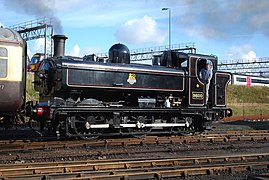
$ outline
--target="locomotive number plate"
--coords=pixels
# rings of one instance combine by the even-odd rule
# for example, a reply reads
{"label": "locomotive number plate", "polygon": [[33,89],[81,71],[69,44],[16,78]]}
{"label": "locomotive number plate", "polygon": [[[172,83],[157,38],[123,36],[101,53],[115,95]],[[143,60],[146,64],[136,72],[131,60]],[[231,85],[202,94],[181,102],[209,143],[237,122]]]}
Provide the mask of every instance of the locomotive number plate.
{"label": "locomotive number plate", "polygon": [[197,100],[203,100],[204,96],[203,98],[203,92],[192,92],[192,99]]}

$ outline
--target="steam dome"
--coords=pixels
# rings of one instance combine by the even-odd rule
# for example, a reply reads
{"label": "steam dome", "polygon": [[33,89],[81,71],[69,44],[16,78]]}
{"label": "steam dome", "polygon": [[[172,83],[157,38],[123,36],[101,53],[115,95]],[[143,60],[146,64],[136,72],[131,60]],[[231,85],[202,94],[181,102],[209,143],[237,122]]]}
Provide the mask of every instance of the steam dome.
{"label": "steam dome", "polygon": [[114,63],[121,63],[130,64],[130,53],[129,49],[126,45],[118,43],[119,44],[114,44],[109,50],[109,62]]}

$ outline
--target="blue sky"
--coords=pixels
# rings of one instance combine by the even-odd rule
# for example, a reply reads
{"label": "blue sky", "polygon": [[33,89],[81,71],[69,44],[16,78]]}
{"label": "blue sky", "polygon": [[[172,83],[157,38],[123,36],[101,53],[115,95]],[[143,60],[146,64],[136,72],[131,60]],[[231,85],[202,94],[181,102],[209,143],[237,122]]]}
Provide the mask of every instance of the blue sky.
{"label": "blue sky", "polygon": [[[110,47],[115,43],[124,43],[131,49],[164,45],[168,45],[168,11],[162,11],[163,6],[171,9],[172,15],[172,44],[195,42],[198,53],[213,54],[217,55],[220,60],[239,59],[243,58],[247,59],[263,57],[268,57],[269,37],[269,0],[165,0],[57,0],[0,0],[0,12],[1,10],[0,23],[5,26],[8,26],[41,17],[48,16],[55,17],[58,21],[56,33],[62,33],[68,36],[66,50],[66,54],[83,56],[87,54],[107,52]],[[30,55],[39,50],[40,48],[42,41],[34,41],[29,43]]]}

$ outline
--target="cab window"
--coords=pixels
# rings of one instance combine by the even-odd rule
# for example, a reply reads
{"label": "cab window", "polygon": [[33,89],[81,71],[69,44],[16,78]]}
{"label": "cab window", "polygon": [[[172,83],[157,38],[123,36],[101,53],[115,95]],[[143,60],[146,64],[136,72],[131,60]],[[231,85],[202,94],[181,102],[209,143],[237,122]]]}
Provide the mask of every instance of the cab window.
{"label": "cab window", "polygon": [[185,60],[181,63],[181,67],[183,68],[187,68],[188,66],[188,62],[189,61]]}
{"label": "cab window", "polygon": [[211,68],[210,66],[211,71],[213,68],[213,64],[211,60],[204,59],[200,59],[199,61],[198,59],[197,66],[197,75],[198,75],[200,80],[201,80],[200,73],[202,69],[206,69],[208,63],[209,65],[210,63]]}
{"label": "cab window", "polygon": [[207,60],[205,59],[200,59],[197,63],[197,72],[199,72],[204,68],[206,68],[206,64]]}

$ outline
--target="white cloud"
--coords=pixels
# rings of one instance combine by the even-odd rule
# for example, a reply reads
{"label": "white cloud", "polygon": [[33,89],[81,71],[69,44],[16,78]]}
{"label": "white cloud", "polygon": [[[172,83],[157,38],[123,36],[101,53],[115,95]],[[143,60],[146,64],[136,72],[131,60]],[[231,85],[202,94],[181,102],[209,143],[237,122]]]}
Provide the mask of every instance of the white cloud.
{"label": "white cloud", "polygon": [[252,45],[248,44],[244,44],[240,46],[233,46],[227,50],[225,52],[226,55],[225,60],[230,60],[241,59],[248,61],[249,62],[255,61],[253,60],[257,59],[257,56],[254,50],[253,49]]}
{"label": "white cloud", "polygon": [[95,54],[101,53],[101,48],[99,47],[87,47],[79,48],[81,47],[77,44],[75,44],[72,49],[71,52],[67,52],[67,55],[79,57],[83,57],[84,55]]}
{"label": "white cloud", "polygon": [[27,53],[30,59],[35,53],[44,53],[44,46],[45,42],[44,38],[39,38],[39,39],[31,41],[28,41],[27,44]]}
{"label": "white cloud", "polygon": [[115,35],[116,35],[117,39],[125,43],[132,44],[140,44],[153,43],[157,45],[159,45],[163,43],[167,35],[166,33],[158,28],[157,23],[154,19],[148,16],[144,16],[143,18],[129,20],[122,25],[117,31]]}
{"label": "white cloud", "polygon": [[27,50],[27,54],[29,59],[28,58],[28,62],[32,57],[33,55],[30,49],[29,48],[28,46]]}
{"label": "white cloud", "polygon": [[35,41],[33,51],[33,53],[43,53],[44,52],[44,48],[45,40],[44,38],[40,38],[36,40]]}
{"label": "white cloud", "polygon": [[80,56],[80,48],[78,44],[75,44],[70,54],[68,55],[75,56]]}
{"label": "white cloud", "polygon": [[242,59],[248,60],[248,62],[254,62],[257,58],[256,53],[255,52],[251,50],[252,51],[250,51],[242,57],[244,58]]}
{"label": "white cloud", "polygon": [[101,48],[99,47],[86,47],[82,49],[81,52],[82,56],[92,54],[96,54],[103,53]]}
{"label": "white cloud", "polygon": [[196,26],[195,26],[195,25],[191,27],[184,27],[184,30],[187,35],[194,38],[206,38],[213,39],[217,37],[223,37],[227,36],[223,33],[218,31],[218,30],[208,27]]}
{"label": "white cloud", "polygon": [[1,22],[0,23],[0,27],[5,27]]}

